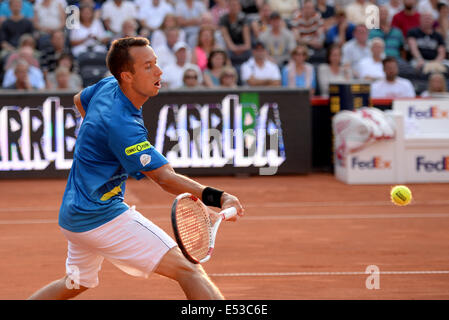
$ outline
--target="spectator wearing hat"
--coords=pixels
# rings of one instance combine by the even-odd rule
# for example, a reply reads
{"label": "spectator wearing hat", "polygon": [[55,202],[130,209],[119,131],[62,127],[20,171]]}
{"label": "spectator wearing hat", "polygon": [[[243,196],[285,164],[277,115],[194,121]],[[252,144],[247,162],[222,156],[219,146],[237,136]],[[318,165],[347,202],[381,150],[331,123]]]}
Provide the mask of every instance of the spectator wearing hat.
{"label": "spectator wearing hat", "polygon": [[390,99],[401,98],[414,98],[416,95],[414,88],[411,82],[407,79],[402,78],[397,76],[399,71],[397,60],[393,57],[388,57],[383,60],[383,66],[385,74],[385,79],[378,80],[371,84],[370,93],[371,98],[386,98]]}
{"label": "spectator wearing hat", "polygon": [[177,42],[174,46],[173,50],[175,54],[176,60],[175,62],[166,66],[162,75],[162,87],[173,89],[183,87],[183,77],[185,70],[190,69],[196,70],[198,77],[198,82],[201,83],[203,82],[201,71],[197,65],[188,62],[188,52],[189,48],[186,42]]}
{"label": "spectator wearing hat", "polygon": [[[181,33],[182,29],[175,27],[170,27],[164,30],[164,38],[159,41],[155,44],[153,48],[158,58],[158,65],[164,70],[165,67],[170,64],[174,64],[176,61],[174,46],[179,42],[185,42],[181,38]],[[187,53],[190,54],[190,52]],[[190,58],[190,56],[187,57]]]}
{"label": "spectator wearing hat", "polygon": [[294,34],[284,26],[286,25],[283,22],[279,13],[275,11],[270,14],[270,28],[266,31],[260,35],[259,39],[264,45],[270,57],[272,57],[281,69],[288,60],[291,52],[296,45]]}
{"label": "spectator wearing hat", "polygon": [[267,54],[266,49],[263,43],[259,41],[254,43],[252,49],[253,57],[249,59],[249,60],[242,64],[241,69],[241,79],[244,84],[251,86],[281,86],[281,76],[279,68],[276,64],[267,59]]}

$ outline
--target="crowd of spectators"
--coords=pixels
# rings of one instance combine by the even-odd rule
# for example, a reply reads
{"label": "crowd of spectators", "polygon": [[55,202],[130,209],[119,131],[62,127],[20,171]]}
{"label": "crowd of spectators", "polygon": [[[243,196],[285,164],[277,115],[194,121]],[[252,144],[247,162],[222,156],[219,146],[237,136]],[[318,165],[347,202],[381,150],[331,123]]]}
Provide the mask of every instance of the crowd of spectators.
{"label": "crowd of spectators", "polygon": [[370,82],[374,97],[403,97],[428,96],[447,91],[449,70],[449,3],[444,0],[96,0],[3,0],[0,4],[0,79],[2,89],[41,90],[79,90],[109,74],[105,64],[105,56],[112,40],[128,36],[143,36],[149,39],[163,71],[162,84],[163,88],[234,88],[240,86],[261,86],[299,88],[308,88],[312,95],[329,95],[329,83],[336,81],[351,81]]}

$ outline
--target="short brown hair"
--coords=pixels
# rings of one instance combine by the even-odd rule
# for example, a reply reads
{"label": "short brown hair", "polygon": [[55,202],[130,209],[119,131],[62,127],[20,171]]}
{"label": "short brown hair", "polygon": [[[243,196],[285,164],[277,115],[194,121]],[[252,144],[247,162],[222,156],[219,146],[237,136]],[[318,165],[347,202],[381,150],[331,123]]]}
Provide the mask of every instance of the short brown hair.
{"label": "short brown hair", "polygon": [[151,43],[149,40],[143,37],[127,37],[114,40],[107,54],[106,61],[107,66],[112,75],[120,82],[120,76],[121,72],[131,71],[133,73],[135,72],[133,66],[134,62],[129,52],[129,48],[136,46],[147,46]]}

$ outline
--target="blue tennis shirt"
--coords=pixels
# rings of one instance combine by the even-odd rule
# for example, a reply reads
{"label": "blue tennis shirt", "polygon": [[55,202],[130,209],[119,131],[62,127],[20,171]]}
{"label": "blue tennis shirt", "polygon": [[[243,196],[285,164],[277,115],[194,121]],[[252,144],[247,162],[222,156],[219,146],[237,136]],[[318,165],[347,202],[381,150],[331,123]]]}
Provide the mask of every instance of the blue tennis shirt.
{"label": "blue tennis shirt", "polygon": [[130,207],[124,202],[125,184],[129,175],[139,180],[145,176],[141,171],[152,171],[169,162],[148,142],[148,132],[144,125],[141,110],[136,109],[130,101],[123,93],[114,77],[108,77],[91,86],[84,89],[81,94],[81,103],[86,113],[82,123],[76,143],[73,161],[59,214],[59,225],[63,228],[73,232],[83,232],[94,229],[111,220],[126,211]]}

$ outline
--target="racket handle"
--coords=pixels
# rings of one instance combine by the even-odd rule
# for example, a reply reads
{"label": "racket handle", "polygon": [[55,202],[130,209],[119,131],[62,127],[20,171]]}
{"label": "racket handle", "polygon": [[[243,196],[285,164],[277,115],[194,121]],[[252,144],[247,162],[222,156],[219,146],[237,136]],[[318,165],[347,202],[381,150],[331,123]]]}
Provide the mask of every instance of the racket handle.
{"label": "racket handle", "polygon": [[227,220],[237,215],[237,209],[234,207],[230,207],[220,212],[221,215],[223,220]]}

